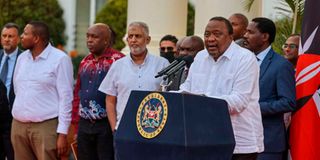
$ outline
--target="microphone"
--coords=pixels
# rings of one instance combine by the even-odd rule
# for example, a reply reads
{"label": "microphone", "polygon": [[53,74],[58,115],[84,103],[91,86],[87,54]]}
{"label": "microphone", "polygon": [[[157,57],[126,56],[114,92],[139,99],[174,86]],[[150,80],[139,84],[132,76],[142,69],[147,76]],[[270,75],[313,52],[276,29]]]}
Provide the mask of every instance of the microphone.
{"label": "microphone", "polygon": [[163,79],[165,80],[171,75],[177,72],[182,69],[186,66],[189,68],[191,64],[193,61],[193,57],[191,56],[184,56],[180,62],[176,65],[170,69],[170,70],[163,74],[166,75]]}
{"label": "microphone", "polygon": [[182,59],[183,58],[179,57],[177,59],[173,61],[170,65],[166,67],[159,72],[158,71],[157,75],[154,77],[157,78],[163,75],[171,69],[181,61]]}

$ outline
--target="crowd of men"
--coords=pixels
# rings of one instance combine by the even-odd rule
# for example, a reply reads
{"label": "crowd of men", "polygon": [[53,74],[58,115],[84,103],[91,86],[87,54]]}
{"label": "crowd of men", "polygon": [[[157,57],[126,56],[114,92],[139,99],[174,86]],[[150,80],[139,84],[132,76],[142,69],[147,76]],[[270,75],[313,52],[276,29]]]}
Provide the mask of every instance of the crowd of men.
{"label": "crowd of men", "polygon": [[[178,40],[174,35],[166,35],[160,40],[159,49],[160,57],[148,51],[147,46],[150,42],[149,30],[148,25],[142,22],[133,22],[129,24],[126,40],[130,49],[130,54],[126,55],[112,48],[113,34],[111,28],[107,24],[97,23],[87,28],[86,41],[89,54],[81,61],[75,84],[73,78],[73,69],[70,57],[50,44],[50,32],[46,23],[39,21],[31,21],[23,28],[23,33],[19,37],[19,26],[13,23],[8,23],[1,29],[1,44],[3,48],[0,53],[0,160],[32,160],[36,159],[43,160],[68,159],[68,154],[70,150],[68,138],[78,141],[78,160],[89,160],[93,159],[106,160],[117,159],[113,136],[119,126],[131,90],[159,91],[164,80],[160,77],[155,78],[156,74],[175,60],[189,57],[192,62],[168,77],[166,90],[184,91],[222,99],[227,102],[236,143],[232,160],[287,160],[288,149],[286,128],[290,125],[290,112],[296,111],[295,96],[295,68],[298,56],[299,34],[290,35],[283,46],[283,56],[273,50],[271,46],[275,39],[276,29],[274,22],[269,19],[262,17],[255,18],[250,21],[242,14],[237,13],[232,15],[227,19],[223,17],[214,17],[209,20],[205,28],[203,40],[196,35],[184,37]],[[24,51],[18,48],[20,41]]]}

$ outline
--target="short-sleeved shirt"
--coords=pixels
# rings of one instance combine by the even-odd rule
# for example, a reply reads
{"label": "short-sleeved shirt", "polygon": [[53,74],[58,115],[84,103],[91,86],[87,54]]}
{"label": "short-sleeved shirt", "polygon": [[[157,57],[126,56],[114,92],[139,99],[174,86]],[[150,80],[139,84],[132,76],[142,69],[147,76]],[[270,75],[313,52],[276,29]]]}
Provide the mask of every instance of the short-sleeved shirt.
{"label": "short-sleeved shirt", "polygon": [[160,89],[161,78],[155,78],[155,76],[158,72],[169,64],[167,60],[161,57],[153,55],[148,53],[143,63],[139,65],[135,64],[130,55],[127,56],[115,62],[111,67],[107,75],[101,84],[99,88],[100,91],[112,96],[117,96],[117,101],[116,108],[117,120],[116,129],[119,124],[127,102],[131,92],[133,90],[155,91]]}

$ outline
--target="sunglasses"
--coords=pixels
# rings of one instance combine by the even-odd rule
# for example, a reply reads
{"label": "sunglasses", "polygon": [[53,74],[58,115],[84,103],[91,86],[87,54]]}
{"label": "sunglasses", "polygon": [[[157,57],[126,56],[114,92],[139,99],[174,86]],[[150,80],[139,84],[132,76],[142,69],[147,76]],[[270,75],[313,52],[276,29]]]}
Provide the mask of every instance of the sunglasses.
{"label": "sunglasses", "polygon": [[289,47],[291,49],[297,49],[298,47],[298,45],[294,44],[284,44],[283,46],[282,44],[282,49],[285,49]]}
{"label": "sunglasses", "polygon": [[160,52],[166,52],[164,51],[171,52],[172,52],[174,48],[172,47],[160,47]]}

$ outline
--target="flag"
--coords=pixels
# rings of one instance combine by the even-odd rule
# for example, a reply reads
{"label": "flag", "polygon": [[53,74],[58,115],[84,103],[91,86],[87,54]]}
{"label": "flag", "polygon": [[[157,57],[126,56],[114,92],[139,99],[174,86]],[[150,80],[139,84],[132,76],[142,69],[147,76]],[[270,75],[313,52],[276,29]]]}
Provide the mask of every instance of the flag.
{"label": "flag", "polygon": [[299,50],[300,54],[297,64],[296,73],[296,90],[297,106],[299,109],[295,112],[292,115],[289,139],[290,149],[292,160],[320,160],[320,10],[320,0],[306,0],[305,4],[302,28],[300,46]]}

